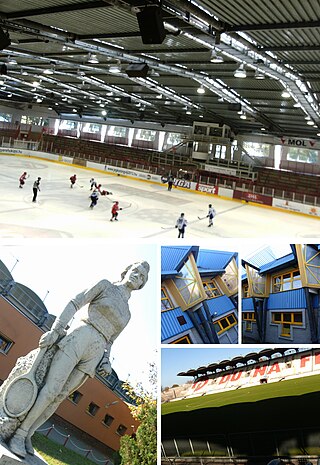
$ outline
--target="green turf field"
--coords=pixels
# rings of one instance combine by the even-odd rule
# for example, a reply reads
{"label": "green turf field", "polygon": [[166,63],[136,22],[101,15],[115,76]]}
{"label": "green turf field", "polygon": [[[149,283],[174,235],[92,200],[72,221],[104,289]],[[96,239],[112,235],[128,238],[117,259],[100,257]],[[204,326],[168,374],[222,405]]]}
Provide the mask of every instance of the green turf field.
{"label": "green turf field", "polygon": [[257,402],[269,399],[292,396],[300,396],[306,394],[320,391],[320,375],[314,375],[310,376],[289,380],[285,380],[278,382],[234,390],[186,399],[162,404],[162,415],[165,415],[180,412],[186,412],[199,409],[223,407],[232,404],[236,404],[252,402]]}

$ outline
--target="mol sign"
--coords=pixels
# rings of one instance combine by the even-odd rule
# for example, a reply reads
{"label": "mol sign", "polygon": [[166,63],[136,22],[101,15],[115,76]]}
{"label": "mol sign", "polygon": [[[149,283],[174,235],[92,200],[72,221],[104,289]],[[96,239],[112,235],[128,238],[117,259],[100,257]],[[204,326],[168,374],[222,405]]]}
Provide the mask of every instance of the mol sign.
{"label": "mol sign", "polygon": [[307,139],[303,139],[290,137],[286,137],[282,136],[280,140],[281,145],[299,147],[309,149],[315,149],[319,150],[320,148],[320,143],[315,140]]}

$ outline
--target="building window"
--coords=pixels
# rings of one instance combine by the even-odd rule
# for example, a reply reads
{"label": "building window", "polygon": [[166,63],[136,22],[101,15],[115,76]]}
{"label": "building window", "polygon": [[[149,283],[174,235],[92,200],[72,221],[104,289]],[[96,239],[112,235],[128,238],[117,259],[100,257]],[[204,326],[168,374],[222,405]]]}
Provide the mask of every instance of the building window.
{"label": "building window", "polygon": [[243,312],[242,314],[242,318],[245,323],[244,328],[247,331],[252,331],[253,327],[253,322],[256,322],[255,314],[252,310],[252,312]]}
{"label": "building window", "polygon": [[0,353],[4,353],[7,354],[13,345],[13,342],[11,341],[1,334],[0,335]]}
{"label": "building window", "polygon": [[191,341],[188,335],[184,336],[170,343],[175,344],[191,344]]}
{"label": "building window", "polygon": [[103,423],[105,426],[110,427],[114,420],[114,419],[115,418],[110,415],[106,414],[104,418]]}
{"label": "building window", "polygon": [[83,395],[78,391],[74,391],[73,393],[69,395],[68,399],[74,403],[74,404],[78,404],[80,401]]}
{"label": "building window", "polygon": [[173,309],[173,305],[169,297],[165,288],[161,288],[161,311],[165,311],[168,310]]}
{"label": "building window", "polygon": [[301,281],[300,273],[298,269],[287,272],[272,277],[272,292],[275,293],[282,292],[299,288],[302,286]]}
{"label": "building window", "polygon": [[271,318],[271,323],[281,325],[281,331],[280,336],[285,337],[292,337],[292,326],[303,326],[303,317],[302,312],[273,312]]}
{"label": "building window", "polygon": [[222,294],[220,290],[217,286],[216,282],[213,279],[209,281],[203,281],[203,286],[206,293],[208,299],[211,299],[222,295]]}
{"label": "building window", "polygon": [[127,427],[121,424],[120,424],[117,430],[117,435],[118,433],[121,437],[122,436],[126,433],[127,429]]}
{"label": "building window", "polygon": [[98,411],[100,407],[92,402],[91,402],[88,406],[86,410],[91,416],[95,416]]}
{"label": "building window", "polygon": [[201,282],[200,278],[194,259],[192,255],[190,255],[188,261],[185,262],[174,282],[187,308],[204,299],[202,296],[203,292],[201,292],[200,287]]}
{"label": "building window", "polygon": [[234,314],[233,313],[231,314],[226,316],[218,320],[213,323],[217,334],[219,335],[228,330],[237,324],[237,320]]}

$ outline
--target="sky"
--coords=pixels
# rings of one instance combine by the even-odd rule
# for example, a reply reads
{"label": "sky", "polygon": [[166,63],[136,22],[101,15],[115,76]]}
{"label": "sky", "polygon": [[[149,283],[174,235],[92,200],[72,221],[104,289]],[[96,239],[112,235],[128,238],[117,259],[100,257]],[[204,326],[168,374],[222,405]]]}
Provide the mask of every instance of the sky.
{"label": "sky", "polygon": [[170,387],[174,384],[183,384],[193,379],[193,377],[181,376],[177,376],[177,373],[186,371],[215,362],[234,358],[235,356],[244,355],[253,352],[258,352],[264,349],[266,346],[257,346],[219,347],[198,347],[198,348],[190,346],[191,347],[179,348],[174,347],[170,348],[162,348],[161,353],[161,387]]}
{"label": "sky", "polygon": [[152,389],[148,384],[149,363],[156,362],[158,357],[156,349],[157,345],[157,310],[160,299],[160,288],[157,282],[158,249],[152,244],[114,242],[110,244],[105,241],[78,241],[74,239],[63,241],[58,239],[46,241],[24,241],[23,245],[0,245],[0,259],[10,271],[15,281],[24,284],[35,292],[44,302],[49,313],[56,315],[60,314],[68,302],[80,292],[91,287],[102,279],[107,279],[112,282],[120,281],[121,273],[127,266],[137,261],[146,260],[150,266],[149,279],[143,289],[133,292],[129,301],[131,319],[128,325],[114,343],[111,352],[111,364],[121,380],[128,380],[134,385],[139,382],[143,383],[147,389]]}

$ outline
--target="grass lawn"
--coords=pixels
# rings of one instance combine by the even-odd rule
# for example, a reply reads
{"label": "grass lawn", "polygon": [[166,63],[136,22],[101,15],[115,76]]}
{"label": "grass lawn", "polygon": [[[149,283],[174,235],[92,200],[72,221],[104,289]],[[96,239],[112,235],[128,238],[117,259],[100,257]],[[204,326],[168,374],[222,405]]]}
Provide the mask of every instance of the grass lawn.
{"label": "grass lawn", "polygon": [[215,408],[236,404],[256,402],[271,399],[295,396],[302,396],[309,393],[320,392],[320,375],[313,375],[311,376],[303,377],[290,380],[284,380],[280,382],[267,384],[223,392],[197,397],[162,404],[162,415],[172,414],[173,413],[193,411],[198,409]]}
{"label": "grass lawn", "polygon": [[39,433],[35,433],[32,440],[33,445],[35,449],[43,458],[50,465],[92,465],[96,465],[96,463],[75,452],[68,449],[62,445],[54,442]]}

